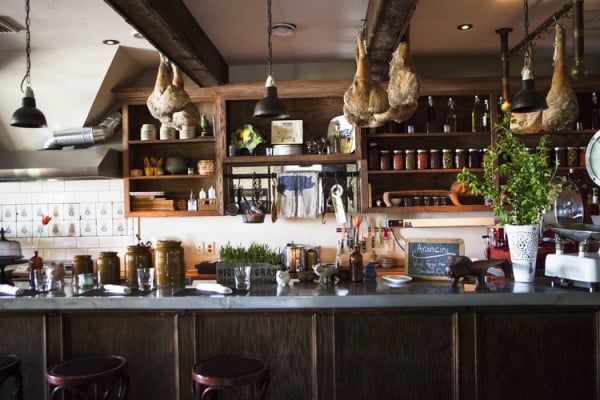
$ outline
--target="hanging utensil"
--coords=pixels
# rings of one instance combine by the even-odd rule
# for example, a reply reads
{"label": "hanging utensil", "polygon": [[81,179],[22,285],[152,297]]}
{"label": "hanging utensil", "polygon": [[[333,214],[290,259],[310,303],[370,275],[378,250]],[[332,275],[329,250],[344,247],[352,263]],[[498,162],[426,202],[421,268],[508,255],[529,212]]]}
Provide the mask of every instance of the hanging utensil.
{"label": "hanging utensil", "polygon": [[271,220],[273,224],[277,221],[278,217],[277,203],[276,199],[277,193],[277,183],[275,179],[273,179],[272,182],[272,196],[271,203],[272,201],[271,214]]}
{"label": "hanging utensil", "polygon": [[344,192],[343,187],[337,183],[332,186],[330,191],[332,203],[334,211],[338,225],[345,224],[347,220],[346,218],[342,196]]}
{"label": "hanging utensil", "polygon": [[239,211],[239,198],[236,194],[236,189],[235,185],[232,185],[231,190],[232,188],[230,195],[229,202],[225,207],[225,213],[230,216],[233,216],[238,215]]}

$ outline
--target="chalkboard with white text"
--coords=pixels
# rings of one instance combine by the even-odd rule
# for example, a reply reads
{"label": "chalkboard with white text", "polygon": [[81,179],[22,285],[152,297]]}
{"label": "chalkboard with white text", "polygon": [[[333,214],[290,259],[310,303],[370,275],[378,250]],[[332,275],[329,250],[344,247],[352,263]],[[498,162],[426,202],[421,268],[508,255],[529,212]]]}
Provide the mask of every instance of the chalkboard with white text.
{"label": "chalkboard with white text", "polygon": [[454,255],[464,255],[464,241],[460,239],[426,238],[415,238],[413,239],[406,239],[406,257],[405,261],[406,269],[406,274],[415,278],[436,280],[449,279],[445,274],[446,263],[449,256]]}

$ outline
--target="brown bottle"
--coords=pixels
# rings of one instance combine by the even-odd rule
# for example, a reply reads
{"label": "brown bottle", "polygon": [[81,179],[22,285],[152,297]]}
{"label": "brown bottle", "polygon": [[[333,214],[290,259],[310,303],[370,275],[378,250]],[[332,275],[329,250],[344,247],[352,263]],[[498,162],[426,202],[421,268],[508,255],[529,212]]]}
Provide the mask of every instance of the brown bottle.
{"label": "brown bottle", "polygon": [[38,250],[34,251],[34,256],[29,259],[29,279],[30,287],[33,288],[35,287],[34,276],[33,270],[42,270],[43,268],[43,258],[38,256]]}
{"label": "brown bottle", "polygon": [[351,253],[349,259],[350,272],[351,278],[351,282],[362,282],[363,278],[363,260],[358,246],[356,246]]}

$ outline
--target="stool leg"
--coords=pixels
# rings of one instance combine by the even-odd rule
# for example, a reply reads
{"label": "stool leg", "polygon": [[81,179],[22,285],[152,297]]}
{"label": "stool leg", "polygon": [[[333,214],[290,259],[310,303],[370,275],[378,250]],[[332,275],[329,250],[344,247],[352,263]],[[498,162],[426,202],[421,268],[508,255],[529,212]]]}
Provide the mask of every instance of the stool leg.
{"label": "stool leg", "polygon": [[[50,394],[49,400],[54,400],[55,396],[59,395],[61,393],[70,393],[74,394],[77,398],[84,400],[88,400],[88,395],[82,391],[76,388],[50,385],[49,384]],[[58,399],[61,397],[56,397]]]}
{"label": "stool leg", "polygon": [[270,378],[268,376],[267,378],[257,384],[256,385],[255,399],[258,400],[262,400],[264,399],[270,382]]}
{"label": "stool leg", "polygon": [[22,376],[22,374],[20,370],[18,370],[15,375],[15,383],[14,396],[15,400],[23,400]]}

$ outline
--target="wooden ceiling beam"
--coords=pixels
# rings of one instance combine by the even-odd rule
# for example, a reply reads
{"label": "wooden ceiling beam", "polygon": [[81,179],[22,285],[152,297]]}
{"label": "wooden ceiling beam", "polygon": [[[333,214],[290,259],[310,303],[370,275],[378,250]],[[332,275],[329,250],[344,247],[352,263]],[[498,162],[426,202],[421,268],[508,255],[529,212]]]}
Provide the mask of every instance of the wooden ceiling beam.
{"label": "wooden ceiling beam", "polygon": [[366,18],[366,36],[368,52],[371,63],[373,77],[378,80],[388,80],[389,62],[394,51],[405,34],[407,33],[413,13],[416,8],[418,0],[369,0]]}
{"label": "wooden ceiling beam", "polygon": [[200,86],[212,86],[229,82],[228,66],[221,54],[199,25],[182,0],[104,0],[119,14],[161,52],[165,55]]}

